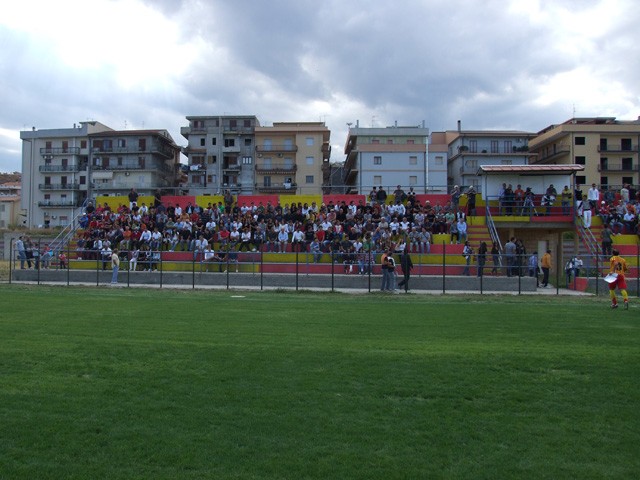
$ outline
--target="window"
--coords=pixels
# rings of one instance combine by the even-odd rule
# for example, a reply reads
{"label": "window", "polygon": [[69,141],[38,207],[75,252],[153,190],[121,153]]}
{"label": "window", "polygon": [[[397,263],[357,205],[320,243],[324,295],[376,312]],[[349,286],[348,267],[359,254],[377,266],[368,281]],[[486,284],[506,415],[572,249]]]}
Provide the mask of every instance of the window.
{"label": "window", "polygon": [[249,119],[245,119],[243,122],[244,127],[246,128],[250,128],[251,126],[251,121]]}
{"label": "window", "polygon": [[586,183],[586,176],[576,176],[576,184],[583,185]]}
{"label": "window", "polygon": [[438,165],[443,165],[444,163],[444,158],[441,156],[436,156],[435,159],[435,164]]}
{"label": "window", "polygon": [[85,185],[86,183],[86,176],[80,176],[80,179],[79,184],[81,185]]}
{"label": "window", "polygon": [[507,153],[512,152],[513,147],[512,146],[512,141],[504,141],[504,153]]}
{"label": "window", "polygon": [[381,185],[382,183],[382,177],[378,175],[377,175],[373,177],[373,184],[377,186]]}
{"label": "window", "polygon": [[250,147],[252,145],[252,141],[251,138],[245,138],[244,141],[244,146]]}
{"label": "window", "polygon": [[586,145],[586,137],[575,137],[574,142],[575,145]]}
{"label": "window", "polygon": [[200,141],[200,146],[205,146],[205,138],[201,138]]}
{"label": "window", "polygon": [[252,157],[250,156],[244,156],[246,157],[242,157],[242,164],[244,165],[248,165],[252,164]]}
{"label": "window", "polygon": [[608,188],[608,177],[604,176],[601,176],[600,178],[600,182],[601,188],[606,189]]}
{"label": "window", "polygon": [[499,153],[499,142],[496,140],[491,140],[491,153]]}
{"label": "window", "polygon": [[[576,164],[585,165],[586,163],[586,157],[584,156],[576,156],[575,158],[575,162]],[[605,159],[604,159],[605,161],[607,160]]]}
{"label": "window", "polygon": [[314,176],[312,175],[307,175],[305,178],[306,185],[307,184],[313,184],[314,182]]}
{"label": "window", "polygon": [[87,147],[87,140],[81,140],[80,145],[82,149],[86,149]]}
{"label": "window", "polygon": [[388,140],[387,138],[387,144],[393,144],[393,139],[389,138]]}
{"label": "window", "polygon": [[375,165],[381,165],[382,163],[382,157],[380,156],[374,156],[373,163]]}
{"label": "window", "polygon": [[233,138],[228,138],[224,139],[224,146],[227,147],[234,147],[235,145],[235,139]]}
{"label": "window", "polygon": [[477,153],[477,140],[470,140],[469,145],[469,149],[470,153]]}
{"label": "window", "polygon": [[409,164],[412,165],[417,165],[417,156],[410,156],[409,159]]}
{"label": "window", "polygon": [[415,140],[413,139],[407,139],[407,144],[411,144],[411,145],[415,144]]}
{"label": "window", "polygon": [[237,127],[237,120],[233,119],[229,121],[230,129],[235,130]]}
{"label": "window", "polygon": [[212,137],[211,140],[211,145],[213,145],[213,146],[217,145],[217,137]]}
{"label": "window", "polygon": [[633,183],[633,177],[627,176],[623,176],[622,179],[622,184],[627,184],[632,185]]}
{"label": "window", "polygon": [[409,186],[416,186],[417,184],[417,176],[410,176],[409,179]]}
{"label": "window", "polygon": [[194,184],[200,184],[201,182],[201,176],[199,175],[193,175],[192,178],[191,183]]}
{"label": "window", "polygon": [[207,158],[207,162],[210,164],[215,164],[217,161],[217,156],[215,155],[209,155]]}
{"label": "window", "polygon": [[378,139],[374,139],[376,138],[372,139],[372,144],[379,144],[380,142],[380,140]]}
{"label": "window", "polygon": [[312,137],[307,137],[306,140],[306,145],[309,146],[313,146],[314,144],[314,138]]}
{"label": "window", "polygon": [[196,129],[204,128],[204,121],[202,120],[194,120],[193,123],[193,128]]}
{"label": "window", "polygon": [[68,141],[62,141],[62,149],[63,153],[68,153]]}
{"label": "window", "polygon": [[118,139],[117,142],[117,147],[120,148],[125,148],[126,146],[126,140],[124,139]]}
{"label": "window", "polygon": [[[600,160],[600,170],[604,171],[608,170],[608,158],[604,157],[603,156]],[[577,163],[577,158],[576,161]]]}
{"label": "window", "polygon": [[263,186],[266,187],[270,187],[271,185],[271,177],[269,176],[264,176],[263,179]]}
{"label": "window", "polygon": [[306,164],[309,165],[313,165],[314,163],[314,157],[312,156],[307,156],[306,159]]}
{"label": "window", "polygon": [[600,151],[607,151],[608,149],[608,143],[606,138],[601,138],[600,141],[600,145],[599,147]]}
{"label": "window", "polygon": [[630,139],[621,139],[621,150],[624,151],[628,151],[632,150],[632,140]]}
{"label": "window", "polygon": [[[629,170],[633,170],[633,165],[632,158],[622,158],[622,170],[629,171]],[[628,183],[632,183],[634,182],[630,182]]]}

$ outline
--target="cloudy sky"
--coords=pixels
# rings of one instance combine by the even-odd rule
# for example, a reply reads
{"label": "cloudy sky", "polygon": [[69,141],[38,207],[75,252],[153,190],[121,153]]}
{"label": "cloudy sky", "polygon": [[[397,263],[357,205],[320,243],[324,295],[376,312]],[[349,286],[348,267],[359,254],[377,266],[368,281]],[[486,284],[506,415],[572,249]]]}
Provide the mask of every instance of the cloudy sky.
{"label": "cloudy sky", "polygon": [[613,116],[628,120],[640,117],[640,9],[634,0],[270,0],[26,0],[2,2],[0,25],[0,172],[20,171],[20,130],[70,127],[78,121],[97,120],[115,129],[166,128],[180,146],[187,142],[179,133],[187,115],[255,114],[263,126],[280,121],[325,121],[332,133],[333,161],[341,161],[349,122],[359,121],[361,126],[418,125],[423,121],[431,131],[455,129],[458,118],[465,129],[512,129],[537,131],[575,116]]}

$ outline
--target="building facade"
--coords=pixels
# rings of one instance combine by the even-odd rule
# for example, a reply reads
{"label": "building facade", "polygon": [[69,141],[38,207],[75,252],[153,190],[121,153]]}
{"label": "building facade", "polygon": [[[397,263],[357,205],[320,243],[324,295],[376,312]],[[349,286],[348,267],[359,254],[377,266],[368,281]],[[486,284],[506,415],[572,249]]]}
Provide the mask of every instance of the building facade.
{"label": "building facade", "polygon": [[79,207],[88,199],[94,200],[97,195],[124,195],[132,188],[136,188],[140,194],[152,194],[157,188],[172,188],[176,186],[180,150],[166,130],[117,131],[99,122],[90,121],[68,128],[24,131],[19,134],[22,140],[22,185],[21,206],[27,227],[43,227],[66,226],[73,220]]}
{"label": "building facade", "polygon": [[330,174],[329,161],[331,153],[330,138],[330,131],[323,122],[278,122],[269,127],[255,127],[255,172],[254,193],[265,194],[322,194],[330,183]]}
{"label": "building facade", "polygon": [[427,177],[428,193],[447,193],[448,189],[447,185],[448,181],[448,145],[446,132],[432,132],[429,139]]}
{"label": "building facade", "polygon": [[535,137],[535,133],[519,131],[494,131],[490,130],[468,131],[462,130],[459,122],[457,131],[450,131],[446,132],[448,144],[448,185],[458,185],[463,188],[473,185],[477,189],[481,189],[478,174],[479,167],[486,165],[528,165],[532,155],[529,150],[529,141]]}
{"label": "building facade", "polygon": [[189,126],[181,128],[181,134],[188,140],[188,145],[183,151],[188,160],[188,177],[186,186],[191,194],[217,194],[228,190],[235,194],[249,194],[253,192],[254,180],[255,129],[260,126],[256,116],[188,116]]}
{"label": "building facade", "polygon": [[405,190],[413,186],[415,193],[426,193],[428,186],[428,140],[429,130],[423,126],[394,126],[382,128],[362,128],[357,125],[349,128],[345,149],[344,183],[348,193],[368,194],[374,186],[383,187],[388,191],[392,191],[400,184]]}
{"label": "building facade", "polygon": [[535,162],[541,164],[575,164],[584,165],[585,171],[576,177],[576,182],[580,184],[590,184],[595,183],[602,188],[619,188],[624,184],[637,185],[640,181],[639,174],[640,120],[626,121],[617,120],[613,117],[590,117],[588,118],[573,118],[561,124],[548,126],[529,142],[530,151],[535,154]]}

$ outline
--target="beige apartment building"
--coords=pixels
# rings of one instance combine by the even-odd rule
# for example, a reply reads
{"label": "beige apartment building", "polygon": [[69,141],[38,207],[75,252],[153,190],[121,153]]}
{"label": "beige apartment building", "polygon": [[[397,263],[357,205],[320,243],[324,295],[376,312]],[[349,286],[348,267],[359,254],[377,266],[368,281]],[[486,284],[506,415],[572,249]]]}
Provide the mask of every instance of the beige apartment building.
{"label": "beige apartment building", "polygon": [[323,194],[323,187],[327,186],[330,172],[329,161],[331,153],[330,140],[330,131],[323,122],[278,122],[269,127],[255,127],[255,171],[254,194]]}
{"label": "beige apartment building", "polygon": [[551,125],[539,132],[537,136],[529,141],[530,152],[534,154],[531,161],[540,164],[575,164],[584,165],[585,169],[582,174],[576,176],[576,183],[587,185],[595,183],[602,188],[620,188],[622,184],[639,185],[639,170],[640,119],[629,121],[618,120],[614,117],[590,117],[588,118],[573,118],[561,124]]}

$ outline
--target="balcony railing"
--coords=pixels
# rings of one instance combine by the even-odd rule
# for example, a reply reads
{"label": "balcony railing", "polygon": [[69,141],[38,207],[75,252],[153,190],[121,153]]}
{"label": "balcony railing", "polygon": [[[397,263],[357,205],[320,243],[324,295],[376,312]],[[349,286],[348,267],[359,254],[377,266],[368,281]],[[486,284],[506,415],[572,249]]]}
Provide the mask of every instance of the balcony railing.
{"label": "balcony railing", "polygon": [[52,207],[63,207],[74,208],[77,206],[75,202],[71,201],[53,200],[47,200],[45,201],[39,201],[38,204],[39,207],[45,207],[43,208]]}
{"label": "balcony railing", "polygon": [[153,143],[142,148],[138,146],[132,147],[117,147],[109,146],[111,147],[101,146],[99,147],[95,146],[91,149],[94,155],[107,154],[141,154],[145,153],[154,154],[158,154],[169,158],[173,157],[172,149],[158,144]]}
{"label": "balcony railing", "polygon": [[542,162],[549,161],[560,156],[567,155],[570,153],[570,146],[562,144],[556,147],[553,151],[546,152],[540,151],[538,155],[538,162]]}
{"label": "balcony railing", "polygon": [[288,193],[293,194],[296,192],[297,188],[296,184],[292,184],[288,186],[283,185],[274,185],[268,186],[260,185],[256,186],[256,190],[261,193]]}
{"label": "balcony railing", "polygon": [[261,153],[268,153],[289,152],[298,152],[298,145],[256,145],[256,152]]}
{"label": "balcony railing", "polygon": [[628,153],[632,154],[634,153],[638,153],[638,145],[631,145],[611,144],[606,145],[598,145],[598,152],[615,153]]}
{"label": "balcony railing", "polygon": [[65,166],[59,165],[40,165],[39,168],[39,172],[76,172],[80,171],[80,167],[77,165],[69,165]]}
{"label": "balcony railing", "polygon": [[41,155],[45,156],[52,155],[50,156],[57,155],[76,155],[80,154],[80,147],[68,147],[66,148],[41,148],[40,151]]}
{"label": "balcony railing", "polygon": [[79,189],[79,184],[77,183],[68,183],[64,184],[60,183],[61,184],[39,184],[39,189],[42,190],[75,190]]}
{"label": "balcony railing", "polygon": [[603,172],[636,172],[640,170],[638,164],[614,163],[607,163],[598,165],[598,171]]}
{"label": "balcony railing", "polygon": [[263,174],[284,174],[295,173],[297,170],[297,164],[279,164],[263,165],[255,164],[255,172]]}

